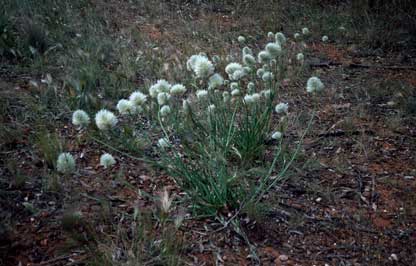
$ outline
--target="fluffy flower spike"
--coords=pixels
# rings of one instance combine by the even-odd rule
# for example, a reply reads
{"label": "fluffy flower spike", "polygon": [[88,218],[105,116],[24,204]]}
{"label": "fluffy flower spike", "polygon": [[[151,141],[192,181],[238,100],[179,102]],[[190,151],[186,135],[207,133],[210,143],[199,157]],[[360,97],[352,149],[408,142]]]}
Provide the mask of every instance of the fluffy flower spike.
{"label": "fluffy flower spike", "polygon": [[200,100],[205,99],[208,95],[208,91],[204,90],[198,90],[196,93],[197,98]]}
{"label": "fluffy flower spike", "polygon": [[308,93],[319,92],[323,90],[325,86],[324,85],[321,80],[317,77],[312,77],[307,80],[307,85],[306,89]]}
{"label": "fluffy flower spike", "polygon": [[171,87],[170,92],[173,95],[181,95],[185,93],[186,91],[186,87],[184,85],[180,84],[176,84]]}
{"label": "fluffy flower spike", "polygon": [[130,95],[129,99],[132,104],[136,106],[140,106],[144,104],[146,102],[147,98],[147,96],[141,92],[139,91],[135,91]]}
{"label": "fluffy flower spike", "polygon": [[90,122],[90,118],[86,112],[82,110],[77,110],[73,113],[72,118],[72,122],[75,126],[82,127],[87,127]]}
{"label": "fluffy flower spike", "polygon": [[275,58],[281,54],[282,50],[280,43],[268,43],[266,46],[266,51],[274,58]]}
{"label": "fluffy flower spike", "polygon": [[213,75],[209,78],[208,85],[209,89],[216,89],[220,87],[224,84],[224,78],[219,74],[217,73]]}
{"label": "fluffy flower spike", "polygon": [[97,126],[100,130],[108,130],[112,128],[117,124],[118,120],[114,114],[112,112],[105,109],[102,109],[97,113],[95,117],[95,121]]}
{"label": "fluffy flower spike", "polygon": [[160,111],[160,115],[163,117],[168,116],[171,112],[171,108],[167,105],[165,105],[161,107]]}
{"label": "fluffy flower spike", "polygon": [[299,62],[303,62],[304,60],[304,54],[302,53],[298,53],[296,57],[296,58]]}
{"label": "fluffy flower spike", "polygon": [[100,160],[100,165],[104,167],[105,168],[106,168],[110,167],[116,163],[116,161],[112,155],[108,153],[104,153],[106,154],[101,155]]}
{"label": "fluffy flower spike", "polygon": [[277,131],[273,133],[271,137],[276,140],[281,139],[282,135],[282,133],[278,131]]}
{"label": "fluffy flower spike", "polygon": [[59,172],[65,174],[69,174],[74,172],[75,170],[75,160],[71,154],[69,153],[61,153],[58,158],[57,160],[56,167]]}
{"label": "fluffy flower spike", "polygon": [[280,103],[276,105],[275,108],[276,113],[287,113],[288,111],[288,104],[286,103]]}
{"label": "fluffy flower spike", "polygon": [[269,63],[272,58],[271,54],[267,51],[261,51],[260,53],[259,51],[258,58],[258,62],[263,64],[265,63]]}
{"label": "fluffy flower spike", "polygon": [[276,42],[280,44],[281,45],[285,45],[286,41],[286,37],[282,32],[278,32],[277,34],[276,32],[275,38]]}
{"label": "fluffy flower spike", "polygon": [[124,115],[128,114],[132,114],[136,113],[137,108],[136,107],[131,101],[125,99],[121,99],[118,103],[116,107],[120,114]]}
{"label": "fluffy flower spike", "polygon": [[215,69],[213,63],[205,56],[198,55],[194,55],[188,60],[187,65],[188,69],[192,70],[196,76],[197,77],[203,79],[207,78],[213,74]]}

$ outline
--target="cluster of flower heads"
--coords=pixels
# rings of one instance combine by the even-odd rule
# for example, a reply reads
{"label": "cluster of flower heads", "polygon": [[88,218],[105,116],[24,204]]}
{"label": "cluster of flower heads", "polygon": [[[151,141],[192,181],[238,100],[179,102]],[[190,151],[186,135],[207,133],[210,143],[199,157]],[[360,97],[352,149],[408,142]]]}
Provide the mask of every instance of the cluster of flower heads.
{"label": "cluster of flower heads", "polygon": [[[61,173],[64,174],[71,174],[75,172],[76,168],[76,162],[72,154],[68,153],[69,152],[64,152],[59,155],[56,162],[56,170]],[[104,167],[104,168],[108,168],[115,164],[117,162],[116,161],[112,155],[108,153],[104,153],[100,158],[100,165]]]}
{"label": "cluster of flower heads", "polygon": [[[186,62],[187,69],[192,73],[198,82],[199,89],[194,94],[197,101],[202,102],[208,102],[210,91],[217,91],[229,87],[230,90],[223,90],[222,95],[224,102],[240,99],[245,105],[252,106],[264,99],[269,99],[273,93],[271,89],[276,76],[275,69],[277,62],[285,53],[284,49],[287,43],[287,37],[281,32],[275,33],[269,32],[267,36],[269,41],[256,56],[249,47],[245,45],[247,39],[243,36],[238,36],[238,42],[243,46],[241,62],[232,59],[224,68],[227,80],[214,68],[221,60],[219,56],[214,56],[210,59],[206,54],[192,55]],[[150,100],[159,107],[159,114],[162,118],[168,116],[172,111],[170,104],[172,97],[177,98],[185,95],[188,89],[182,84],[171,84],[163,78],[148,88],[148,95],[138,90],[134,92],[126,99],[121,99],[115,107],[120,115],[135,115],[151,109],[146,106]],[[95,123],[98,129],[105,131],[110,130],[118,124],[118,118],[114,113],[102,108],[95,116]],[[90,119],[87,113],[81,110],[73,112],[72,121],[75,126],[82,128],[89,126]],[[311,77],[307,83],[306,90],[310,93],[320,92],[325,87],[318,77]],[[275,106],[276,114],[288,114],[288,103],[281,103]],[[107,167],[115,163],[114,159],[108,155],[103,156],[100,161],[102,166]],[[189,112],[192,101],[192,96],[188,99],[183,99],[182,106],[183,112]],[[168,148],[169,140],[165,138],[160,138],[157,144],[160,148]],[[303,63],[305,58],[302,52],[296,55],[296,61]],[[215,105],[209,103],[206,111],[212,114],[215,110]],[[272,133],[272,138],[278,139],[282,136],[281,132]],[[302,35],[310,35],[309,28],[302,28]],[[301,35],[297,32],[294,36],[295,40]],[[264,89],[256,91],[256,87]],[[201,87],[201,84],[206,84],[206,87]]]}

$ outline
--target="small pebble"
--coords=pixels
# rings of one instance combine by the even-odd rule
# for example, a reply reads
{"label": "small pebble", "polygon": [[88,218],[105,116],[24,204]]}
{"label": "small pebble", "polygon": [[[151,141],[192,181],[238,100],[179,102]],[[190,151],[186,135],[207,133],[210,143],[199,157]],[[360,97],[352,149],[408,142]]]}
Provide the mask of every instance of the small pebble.
{"label": "small pebble", "polygon": [[408,180],[412,180],[416,177],[412,176],[404,176],[404,179]]}
{"label": "small pebble", "polygon": [[286,255],[280,255],[279,258],[280,261],[287,261],[288,260],[288,256]]}

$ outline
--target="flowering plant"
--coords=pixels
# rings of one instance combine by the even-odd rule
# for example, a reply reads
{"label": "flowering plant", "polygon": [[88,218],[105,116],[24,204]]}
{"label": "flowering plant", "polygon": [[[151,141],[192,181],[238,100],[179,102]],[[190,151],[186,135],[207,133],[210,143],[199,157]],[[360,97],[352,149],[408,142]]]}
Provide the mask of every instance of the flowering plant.
{"label": "flowering plant", "polygon": [[[299,51],[293,51],[289,41],[283,33],[274,34],[269,32],[268,36],[271,41],[264,45],[264,49],[255,54],[247,45],[241,49],[241,59],[224,62],[218,56],[210,59],[205,53],[191,56],[186,64],[192,81],[172,85],[162,78],[146,90],[133,92],[128,99],[118,101],[117,108],[121,118],[117,118],[110,110],[100,110],[95,117],[96,127],[106,135],[119,125],[125,116],[129,122],[140,117],[145,117],[155,122],[160,130],[157,138],[150,140],[157,151],[159,160],[150,159],[168,172],[191,200],[192,205],[196,211],[208,214],[215,214],[223,209],[234,210],[243,208],[244,204],[258,200],[278,182],[284,180],[286,171],[296,157],[299,147],[287,158],[282,153],[284,137],[290,108],[289,104],[281,102],[276,105],[282,82],[287,76],[288,70],[299,64],[293,62],[303,62],[305,56]],[[276,144],[274,159],[268,166],[267,174],[256,181],[243,177],[242,172],[254,165],[255,160],[262,159],[266,143],[271,142]],[[319,92],[325,87],[318,77],[313,77],[307,81],[307,91],[311,93]],[[89,120],[79,110],[74,124],[78,126],[86,126]],[[107,158],[106,162],[100,163],[106,167],[116,162]],[[237,41],[242,45],[246,43],[246,38],[240,36]],[[224,72],[215,68],[225,62]],[[310,32],[305,28],[301,32],[306,35]],[[271,178],[272,172],[276,178]]]}

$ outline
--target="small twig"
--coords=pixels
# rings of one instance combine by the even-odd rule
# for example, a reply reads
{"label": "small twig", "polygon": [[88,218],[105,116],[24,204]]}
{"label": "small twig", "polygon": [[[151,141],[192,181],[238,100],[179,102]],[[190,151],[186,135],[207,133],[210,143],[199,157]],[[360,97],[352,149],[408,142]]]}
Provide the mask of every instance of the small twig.
{"label": "small twig", "polygon": [[347,135],[360,135],[364,134],[369,135],[375,135],[375,132],[371,130],[359,130],[349,131],[351,132],[340,130],[336,130],[338,131],[328,131],[324,133],[321,133],[316,136],[321,137],[337,137]]}
{"label": "small twig", "polygon": [[[416,71],[416,66],[404,66],[384,65],[369,65],[353,63],[344,66],[351,68],[363,68],[368,69],[373,68],[378,69],[399,70],[407,70]],[[310,68],[329,68],[332,66],[343,66],[343,64],[342,63],[329,61],[330,62],[312,63],[309,64]]]}
{"label": "small twig", "polygon": [[416,70],[416,66],[392,66],[374,65],[368,65],[351,63],[351,64],[348,65],[348,67],[353,68],[376,68],[381,69],[398,70]]}
{"label": "small twig", "polygon": [[44,261],[37,264],[32,264],[35,266],[52,265],[59,261],[68,259],[74,256],[84,253],[85,252],[78,252],[77,254],[65,255],[60,256],[49,260],[48,261]]}
{"label": "small twig", "polygon": [[330,61],[330,62],[314,63],[309,64],[310,68],[319,67],[326,68],[330,68],[332,66],[341,66],[342,64],[343,63],[335,62]]}

